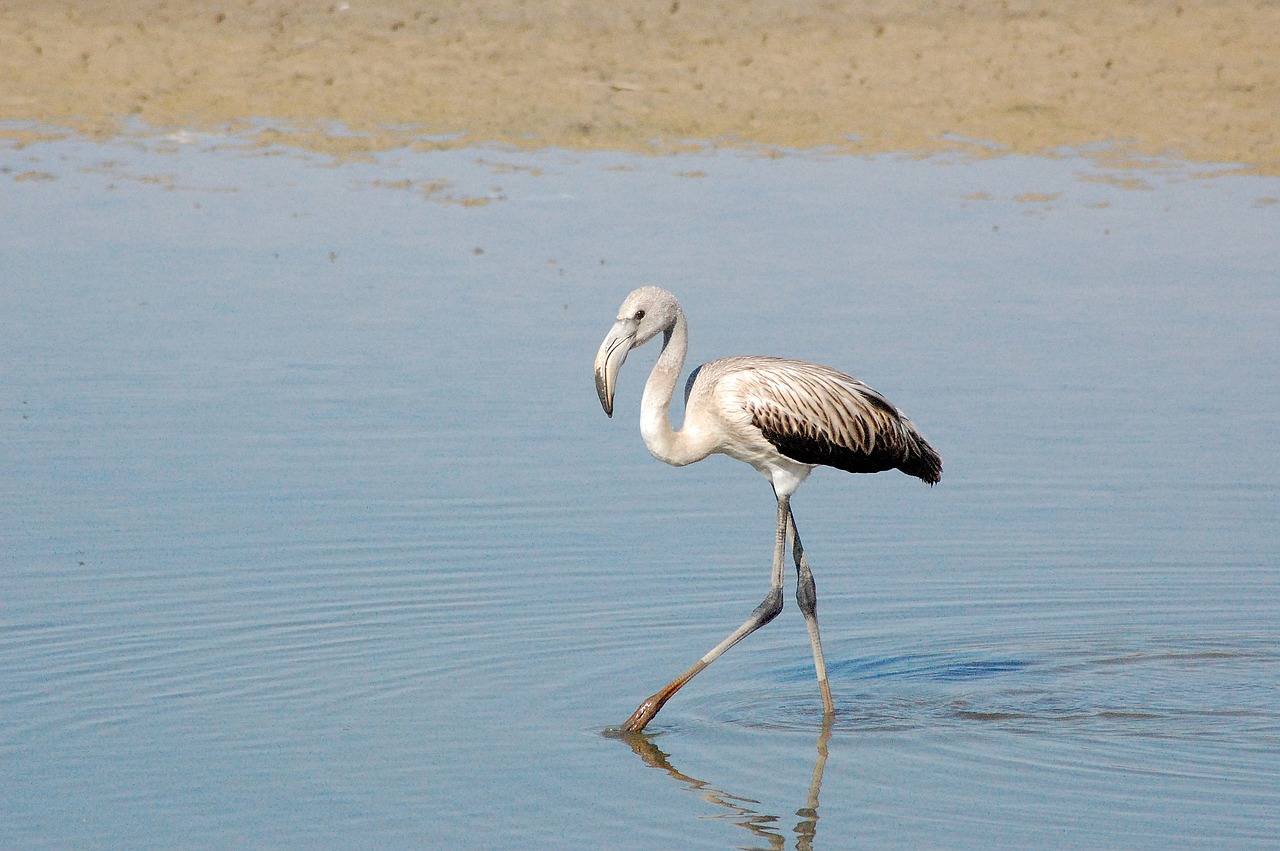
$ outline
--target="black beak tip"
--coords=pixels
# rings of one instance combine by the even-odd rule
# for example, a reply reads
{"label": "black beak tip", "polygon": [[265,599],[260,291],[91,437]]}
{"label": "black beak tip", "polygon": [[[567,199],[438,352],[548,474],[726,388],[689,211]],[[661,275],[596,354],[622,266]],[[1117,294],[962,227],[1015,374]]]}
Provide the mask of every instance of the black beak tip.
{"label": "black beak tip", "polygon": [[609,418],[612,418],[613,409],[612,400],[607,392],[606,381],[603,372],[597,371],[595,375],[595,381],[598,397],[604,411]]}

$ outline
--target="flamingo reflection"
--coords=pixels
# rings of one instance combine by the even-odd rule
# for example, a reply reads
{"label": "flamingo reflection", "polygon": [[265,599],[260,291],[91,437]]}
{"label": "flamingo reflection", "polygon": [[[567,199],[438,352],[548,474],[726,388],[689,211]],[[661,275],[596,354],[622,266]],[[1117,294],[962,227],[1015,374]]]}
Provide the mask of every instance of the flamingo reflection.
{"label": "flamingo reflection", "polygon": [[[746,830],[768,844],[761,846],[750,846],[748,851],[784,851],[788,838],[778,827],[781,817],[757,811],[760,801],[730,793],[680,771],[671,763],[669,755],[662,751],[647,734],[635,732],[619,732],[618,736],[649,766],[663,771],[690,791],[697,793],[704,801],[724,810],[717,815]],[[834,716],[824,715],[816,744],[816,756],[805,805],[794,811],[800,819],[793,828],[796,851],[812,851],[817,833],[819,799]]]}

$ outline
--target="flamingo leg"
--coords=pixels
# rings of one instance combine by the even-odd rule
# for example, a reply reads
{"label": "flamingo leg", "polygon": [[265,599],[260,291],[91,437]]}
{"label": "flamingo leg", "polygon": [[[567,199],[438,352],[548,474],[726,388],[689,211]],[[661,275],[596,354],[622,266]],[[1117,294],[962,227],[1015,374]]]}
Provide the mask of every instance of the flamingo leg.
{"label": "flamingo leg", "polygon": [[794,518],[788,505],[786,523],[798,576],[797,601],[805,620],[812,647],[816,674],[823,704],[824,716],[832,716],[835,711],[828,680],[816,612],[817,603],[816,586],[813,575],[800,540]]}
{"label": "flamingo leg", "polygon": [[723,653],[750,634],[776,617],[783,610],[783,571],[790,510],[788,497],[779,497],[778,503],[777,529],[769,593],[744,623],[684,672],[658,692],[646,699],[622,726],[628,732],[640,732],[675,693]]}

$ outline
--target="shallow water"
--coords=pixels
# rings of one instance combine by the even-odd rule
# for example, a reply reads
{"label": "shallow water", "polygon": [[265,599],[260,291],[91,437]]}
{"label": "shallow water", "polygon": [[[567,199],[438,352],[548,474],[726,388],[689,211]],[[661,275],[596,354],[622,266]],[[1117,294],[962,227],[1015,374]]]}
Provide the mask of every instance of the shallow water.
{"label": "shallow water", "polygon": [[[1262,847],[1280,835],[1280,498],[1280,181],[1167,165],[1124,171],[1085,157],[986,160],[694,154],[659,158],[504,151],[396,152],[368,161],[331,162],[215,137],[183,135],[149,142],[54,142],[0,151],[0,442],[6,481],[0,517],[6,547],[0,578],[0,843],[6,846],[869,847]],[[719,457],[678,471],[650,459],[637,433],[639,394],[654,347],[635,352],[623,372],[613,421],[600,412],[590,374],[594,352],[627,290],[653,281],[676,291],[690,317],[693,361],[751,352],[822,360],[863,378],[904,408],[945,456],[944,482],[932,489],[903,476],[816,472],[793,502],[819,585],[820,612],[838,715],[824,727],[802,622],[794,605],[692,682],[638,738],[611,734],[637,703],[737,626],[767,590],[774,506],[767,484],[746,466]]]}

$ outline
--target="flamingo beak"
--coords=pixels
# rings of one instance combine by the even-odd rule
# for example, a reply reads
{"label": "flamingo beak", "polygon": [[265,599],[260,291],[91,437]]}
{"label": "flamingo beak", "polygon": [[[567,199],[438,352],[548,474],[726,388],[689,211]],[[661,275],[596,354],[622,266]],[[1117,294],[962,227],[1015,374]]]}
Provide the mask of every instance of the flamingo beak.
{"label": "flamingo beak", "polygon": [[612,417],[614,392],[616,387],[616,377],[634,342],[636,330],[635,323],[619,320],[613,327],[603,341],[596,357],[594,371],[596,388],[601,405],[607,416]]}

